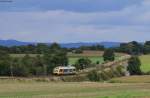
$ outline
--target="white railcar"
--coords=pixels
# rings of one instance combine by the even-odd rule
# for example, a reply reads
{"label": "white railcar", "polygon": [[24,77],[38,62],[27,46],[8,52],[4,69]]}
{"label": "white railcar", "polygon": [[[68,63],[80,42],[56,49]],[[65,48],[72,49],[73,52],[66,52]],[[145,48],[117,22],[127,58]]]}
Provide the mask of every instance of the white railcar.
{"label": "white railcar", "polygon": [[53,73],[53,74],[58,75],[69,75],[76,74],[76,68],[73,66],[61,66],[54,68]]}

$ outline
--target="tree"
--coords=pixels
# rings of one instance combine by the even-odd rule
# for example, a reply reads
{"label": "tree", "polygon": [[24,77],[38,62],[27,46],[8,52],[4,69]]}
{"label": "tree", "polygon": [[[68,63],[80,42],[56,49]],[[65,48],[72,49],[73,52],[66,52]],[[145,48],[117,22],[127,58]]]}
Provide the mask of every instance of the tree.
{"label": "tree", "polygon": [[78,60],[75,65],[75,67],[79,70],[85,69],[86,68],[90,66],[91,64],[91,60],[87,58],[82,58],[78,59]]}
{"label": "tree", "polygon": [[11,74],[12,78],[14,76],[27,76],[29,74],[26,66],[23,64],[21,59],[19,58],[11,58],[11,66],[10,64],[11,68],[10,66],[11,70]]}
{"label": "tree", "polygon": [[104,61],[114,61],[115,59],[115,54],[113,50],[114,49],[106,49],[104,52],[103,57]]}
{"label": "tree", "polygon": [[134,56],[130,58],[128,62],[128,66],[127,69],[130,73],[132,75],[141,75],[142,73],[140,68],[141,64],[141,63],[140,59],[136,56]]}
{"label": "tree", "polygon": [[50,49],[53,49],[51,50],[56,49],[61,49],[60,45],[56,43],[53,43],[50,45]]}
{"label": "tree", "polygon": [[82,49],[77,49],[73,51],[73,53],[78,54],[79,54],[83,53]]}
{"label": "tree", "polygon": [[38,43],[36,47],[36,52],[39,54],[41,54],[48,50],[48,46],[46,44],[42,43]]}
{"label": "tree", "polygon": [[54,68],[58,66],[65,66],[69,63],[68,62],[67,52],[57,44],[55,43],[53,44],[52,44],[49,50],[45,52],[43,57],[44,61],[45,69],[47,70],[46,74],[47,72],[51,74]]}
{"label": "tree", "polygon": [[146,41],[144,45],[143,53],[146,54],[150,54],[150,41]]}
{"label": "tree", "polygon": [[42,75],[46,74],[44,72],[44,66],[42,58],[40,55],[35,56],[37,57],[32,58],[32,74],[37,76]]}
{"label": "tree", "polygon": [[119,52],[123,52],[133,55],[138,55],[143,53],[143,45],[135,41],[131,41],[133,42],[125,43],[120,44],[120,47],[116,50],[119,50]]}
{"label": "tree", "polygon": [[6,76],[10,75],[10,58],[9,54],[6,53],[8,52],[0,51],[0,75],[5,75]]}

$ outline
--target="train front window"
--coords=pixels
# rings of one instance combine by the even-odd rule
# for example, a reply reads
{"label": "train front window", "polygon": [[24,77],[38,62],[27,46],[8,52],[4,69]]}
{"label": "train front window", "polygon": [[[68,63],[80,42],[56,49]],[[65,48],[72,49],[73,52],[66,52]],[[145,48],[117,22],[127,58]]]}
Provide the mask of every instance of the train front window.
{"label": "train front window", "polygon": [[64,69],[64,72],[68,72],[68,69]]}
{"label": "train front window", "polygon": [[72,72],[74,70],[70,69],[69,71]]}
{"label": "train front window", "polygon": [[60,69],[59,72],[63,72],[63,69]]}

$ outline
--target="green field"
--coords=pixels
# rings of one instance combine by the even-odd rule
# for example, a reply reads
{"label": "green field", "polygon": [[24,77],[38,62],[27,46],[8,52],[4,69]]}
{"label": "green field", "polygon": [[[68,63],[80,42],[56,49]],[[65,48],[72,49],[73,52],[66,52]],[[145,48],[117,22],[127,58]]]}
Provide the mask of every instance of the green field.
{"label": "green field", "polygon": [[114,83],[116,84],[106,83],[100,83],[82,82],[69,82],[71,83],[65,82],[55,82],[57,83],[51,82],[37,82],[27,81],[25,82],[6,80],[0,80],[0,98],[149,98],[150,96],[150,84],[143,83],[139,84],[132,84],[134,83],[129,84],[125,83],[126,84]]}
{"label": "green field", "polygon": [[150,55],[142,55],[144,56],[140,56],[140,59],[142,64],[141,69],[145,72],[146,72],[150,71]]}

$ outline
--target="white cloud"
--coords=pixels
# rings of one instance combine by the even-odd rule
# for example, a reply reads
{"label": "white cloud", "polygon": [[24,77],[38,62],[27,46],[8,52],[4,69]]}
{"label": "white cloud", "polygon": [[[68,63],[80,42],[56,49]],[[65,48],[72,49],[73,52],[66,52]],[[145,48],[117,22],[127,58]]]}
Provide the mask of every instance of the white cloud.
{"label": "white cloud", "polygon": [[82,13],[80,12],[70,12],[62,10],[49,11],[41,12],[43,11],[37,12],[0,12],[0,38],[9,39],[14,39],[26,41],[40,41],[44,42],[53,41],[64,42],[87,41],[127,41],[136,40],[140,41],[149,40],[150,38],[150,27],[149,29],[150,21],[149,19],[150,15],[150,1],[148,0],[144,0],[142,4],[138,5],[134,5],[126,8],[119,11],[101,12]]}

